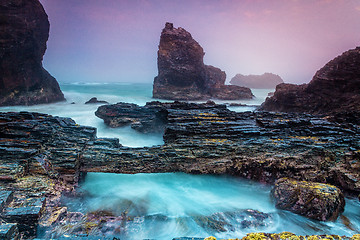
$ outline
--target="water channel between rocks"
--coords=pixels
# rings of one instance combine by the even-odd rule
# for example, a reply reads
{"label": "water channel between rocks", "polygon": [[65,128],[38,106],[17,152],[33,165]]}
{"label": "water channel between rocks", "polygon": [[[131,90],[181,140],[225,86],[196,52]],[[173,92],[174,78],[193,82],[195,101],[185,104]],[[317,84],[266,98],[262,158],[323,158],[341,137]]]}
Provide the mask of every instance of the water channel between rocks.
{"label": "water channel between rocks", "polygon": [[103,234],[115,235],[123,239],[171,239],[175,237],[201,237],[214,236],[220,238],[239,238],[250,232],[274,232],[290,231],[296,234],[304,235],[315,234],[336,234],[349,236],[359,232],[360,215],[358,201],[351,199],[346,200],[345,212],[336,222],[322,222],[311,220],[286,211],[276,209],[270,197],[271,186],[229,176],[191,175],[182,173],[166,173],[138,174],[130,175],[126,174],[88,173],[79,190],[85,193],[82,199],[64,199],[64,204],[72,211],[79,211],[84,213],[102,210],[110,212],[116,216],[124,216],[127,220],[116,223],[103,229]]}

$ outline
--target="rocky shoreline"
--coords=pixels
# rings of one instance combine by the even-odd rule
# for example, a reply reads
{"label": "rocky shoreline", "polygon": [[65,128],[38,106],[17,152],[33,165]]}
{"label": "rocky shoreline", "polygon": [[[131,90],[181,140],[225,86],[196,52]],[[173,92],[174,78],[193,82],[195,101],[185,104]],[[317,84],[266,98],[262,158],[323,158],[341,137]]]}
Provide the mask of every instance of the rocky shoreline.
{"label": "rocky shoreline", "polygon": [[[360,193],[359,177],[360,145],[359,126],[331,122],[323,117],[305,114],[285,113],[253,112],[238,113],[228,110],[225,105],[217,105],[212,102],[197,104],[180,102],[168,103],[151,102],[144,107],[137,106],[138,117],[142,115],[141,111],[149,112],[149,108],[161,112],[166,121],[162,123],[165,145],[142,148],[130,148],[121,146],[118,139],[96,138],[96,128],[79,126],[71,119],[51,116],[43,114],[23,112],[17,113],[0,113],[0,144],[1,158],[0,175],[2,218],[2,223],[17,224],[18,231],[25,237],[37,236],[37,229],[51,231],[51,227],[62,221],[79,221],[85,217],[67,211],[60,203],[61,194],[75,194],[80,179],[88,172],[137,173],[172,172],[182,172],[194,174],[225,174],[242,177],[272,184],[278,179],[284,177],[311,182],[329,183],[336,186],[348,195],[356,195]],[[97,213],[84,222],[78,236],[89,233],[89,229],[97,229],[101,213]],[[118,103],[119,109],[114,105],[102,106],[110,108],[113,116],[118,112],[124,111],[123,105]],[[127,122],[137,127],[147,128],[146,121],[138,120]],[[10,232],[14,231],[12,225],[7,225]]]}

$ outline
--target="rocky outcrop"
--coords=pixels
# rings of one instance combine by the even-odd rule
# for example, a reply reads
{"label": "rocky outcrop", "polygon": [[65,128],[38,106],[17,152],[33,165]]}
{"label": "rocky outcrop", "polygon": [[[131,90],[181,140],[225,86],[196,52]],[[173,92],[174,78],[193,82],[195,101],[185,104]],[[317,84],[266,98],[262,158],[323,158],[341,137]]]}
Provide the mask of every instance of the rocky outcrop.
{"label": "rocky outcrop", "polygon": [[41,4],[38,0],[6,0],[0,2],[0,24],[1,28],[0,39],[0,106],[11,105],[29,105],[54,102],[64,100],[64,97],[56,80],[42,67],[42,61],[46,48],[46,44],[49,34],[49,23],[48,18]]}
{"label": "rocky outcrop", "polygon": [[155,102],[155,104],[147,104],[146,106],[142,107],[135,104],[127,103],[119,103],[112,105],[104,105],[99,107],[95,113],[96,116],[104,120],[104,123],[110,127],[114,128],[129,125],[134,129],[144,133],[153,132],[163,132],[167,121],[167,112],[164,106],[159,103],[161,102]]}
{"label": "rocky outcrop", "polygon": [[[164,145],[160,147],[146,148],[147,154],[138,155],[139,153],[127,155],[128,159],[122,157],[124,153],[111,152],[111,158],[122,159],[120,168],[118,161],[106,160],[106,164],[101,162],[102,154],[96,157],[96,165],[91,158],[85,160],[84,171],[107,171],[131,173],[142,164],[135,160],[139,158],[151,165],[140,167],[145,172],[163,172],[180,171],[190,173],[209,174],[231,174],[270,183],[281,177],[293,177],[294,179],[330,183],[335,185],[347,192],[360,192],[360,184],[356,179],[360,179],[358,172],[360,165],[358,128],[332,123],[322,118],[304,114],[256,112],[236,113],[227,109],[225,105],[219,105],[209,102],[205,104],[195,104],[177,102],[171,103],[152,102],[146,105],[144,111],[150,106],[154,109],[162,109],[164,118]],[[113,108],[116,121],[122,122],[120,113],[124,110]],[[128,115],[124,114],[123,119],[127,121]],[[111,122],[111,113],[107,116]],[[140,110],[136,113],[141,116],[142,114]],[[110,109],[111,105],[104,107]]]}
{"label": "rocky outcrop", "polygon": [[295,213],[306,216],[306,217],[322,221],[335,220],[338,218],[339,214],[344,211],[345,202],[343,194],[337,187],[328,184],[308,182],[304,181],[298,181],[288,178],[280,178],[275,184],[275,186],[272,191],[272,195],[274,196],[276,207],[294,212]]}
{"label": "rocky outcrop", "polygon": [[86,102],[84,103],[87,104],[108,104],[108,102],[103,100],[99,100],[95,97],[93,97]]}
{"label": "rocky outcrop", "polygon": [[[347,126],[330,122],[325,119],[304,114],[286,113],[250,112],[238,113],[228,110],[225,105],[217,105],[211,102],[200,104],[175,102],[171,103],[152,102],[147,104],[147,110],[121,104],[124,113],[123,117],[140,122],[144,119],[152,119],[153,113],[149,113],[145,118],[140,117],[145,111],[160,109],[167,116],[164,126],[164,145],[144,148],[129,148],[120,145],[118,139],[96,138],[96,129],[77,125],[73,120],[36,113],[0,113],[0,191],[1,218],[16,226],[22,235],[36,235],[36,229],[51,233],[58,220],[64,223],[78,223],[75,233],[81,235],[97,229],[96,223],[105,226],[114,226],[103,221],[123,221],[125,216],[115,216],[101,217],[106,213],[100,213],[93,216],[76,213],[64,209],[60,202],[61,193],[66,192],[72,194],[79,180],[88,172],[141,173],[164,172],[181,172],[197,174],[229,174],[256,180],[261,182],[274,183],[278,178],[289,177],[294,179],[333,184],[348,194],[360,194],[360,153],[360,129],[355,126]],[[249,222],[238,222],[244,225],[266,224],[268,218],[261,220],[263,215],[254,214],[261,221]],[[225,224],[217,215],[209,216],[209,227],[214,223]],[[15,226],[6,229],[16,232]],[[114,118],[121,118],[120,114]]]}
{"label": "rocky outcrop", "polygon": [[360,65],[360,46],[342,54],[329,62],[317,72],[309,84],[298,85],[290,84],[281,84],[277,86],[276,91],[272,97],[266,99],[262,106],[262,109],[270,111],[297,112],[303,112],[315,114],[323,114],[332,116],[334,120],[353,123],[360,124],[360,70],[358,66]]}
{"label": "rocky outcrop", "polygon": [[203,61],[204,53],[203,48],[192,38],[191,34],[181,27],[175,29],[172,23],[167,23],[161,34],[157,60],[158,66],[158,76],[154,78],[153,91],[153,98],[176,100],[200,100],[213,98],[226,100],[233,99],[248,99],[253,97],[250,89],[242,87],[225,85],[226,76],[225,72],[216,67],[204,65]]}
{"label": "rocky outcrop", "polygon": [[250,88],[261,89],[273,89],[279,84],[284,83],[283,79],[278,75],[271,73],[265,73],[261,75],[246,75],[238,74],[233,77],[230,82],[231,84]]}

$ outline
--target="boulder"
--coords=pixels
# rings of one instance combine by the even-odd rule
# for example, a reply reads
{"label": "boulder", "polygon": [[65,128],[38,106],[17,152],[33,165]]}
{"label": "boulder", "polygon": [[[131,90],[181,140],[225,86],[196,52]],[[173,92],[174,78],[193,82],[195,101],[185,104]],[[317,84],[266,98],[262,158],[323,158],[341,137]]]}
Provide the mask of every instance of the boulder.
{"label": "boulder", "polygon": [[0,38],[0,106],[13,105],[29,105],[54,102],[64,100],[64,96],[55,78],[50,75],[42,66],[42,60],[46,49],[46,45],[49,35],[49,24],[48,17],[41,4],[38,0],[7,0],[0,2],[0,23],[1,27]]}
{"label": "boulder", "polygon": [[84,103],[87,104],[108,104],[108,102],[103,100],[99,100],[95,97],[92,97],[91,99]]}
{"label": "boulder", "polygon": [[276,207],[287,210],[314,219],[322,221],[336,220],[340,213],[344,211],[345,202],[343,193],[337,187],[327,184],[302,181],[298,181],[288,178],[281,178],[276,182],[271,194],[274,196]]}
{"label": "boulder", "polygon": [[316,114],[322,114],[330,116],[335,120],[342,122],[348,122],[360,124],[360,70],[358,66],[360,65],[360,47],[347,51],[329,62],[317,72],[309,84],[298,85],[290,84],[281,84],[276,87],[276,91],[272,97],[266,99],[261,108],[264,110],[272,111],[295,112],[302,112]]}
{"label": "boulder", "polygon": [[279,84],[284,83],[283,79],[278,75],[271,73],[265,73],[261,75],[246,75],[238,74],[233,77],[230,82],[230,83],[234,85],[241,86],[258,89],[273,89]]}
{"label": "boulder", "polygon": [[174,28],[172,23],[167,23],[161,34],[157,60],[158,66],[158,76],[154,78],[153,91],[153,98],[176,100],[201,100],[213,98],[222,99],[248,99],[253,97],[250,89],[236,86],[229,86],[225,85],[226,76],[225,72],[218,68],[211,66],[204,65],[203,58],[205,54],[203,49],[198,42],[194,40],[189,32],[182,28]]}
{"label": "boulder", "polygon": [[133,128],[139,131],[144,133],[153,132],[163,132],[165,127],[167,112],[165,108],[159,103],[150,105],[143,106],[139,106],[135,104],[129,103],[124,103],[120,102],[113,105],[104,105],[99,107],[95,113],[96,116],[104,120],[104,123],[110,127],[114,128],[129,125]]}

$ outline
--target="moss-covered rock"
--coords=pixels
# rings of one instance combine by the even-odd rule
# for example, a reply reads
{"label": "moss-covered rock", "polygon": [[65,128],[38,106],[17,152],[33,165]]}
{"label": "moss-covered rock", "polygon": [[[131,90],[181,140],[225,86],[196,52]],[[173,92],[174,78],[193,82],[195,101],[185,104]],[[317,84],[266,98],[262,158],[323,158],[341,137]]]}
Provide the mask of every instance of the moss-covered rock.
{"label": "moss-covered rock", "polygon": [[[306,235],[304,236],[295,234],[290,232],[274,233],[263,233],[260,232],[256,233],[251,233],[240,239],[242,240],[360,240],[360,234],[356,234],[351,237],[342,236],[336,235]],[[211,236],[204,239],[205,240],[217,240],[217,238]],[[239,238],[235,238],[237,239],[227,239],[228,240],[240,240]],[[221,240],[225,240],[225,239],[221,239]]]}
{"label": "moss-covered rock", "polygon": [[276,207],[294,212],[295,213],[314,219],[323,221],[336,220],[340,213],[344,211],[345,202],[343,193],[337,187],[327,184],[302,181],[298,181],[288,178],[281,178],[276,182],[272,192],[276,203]]}

